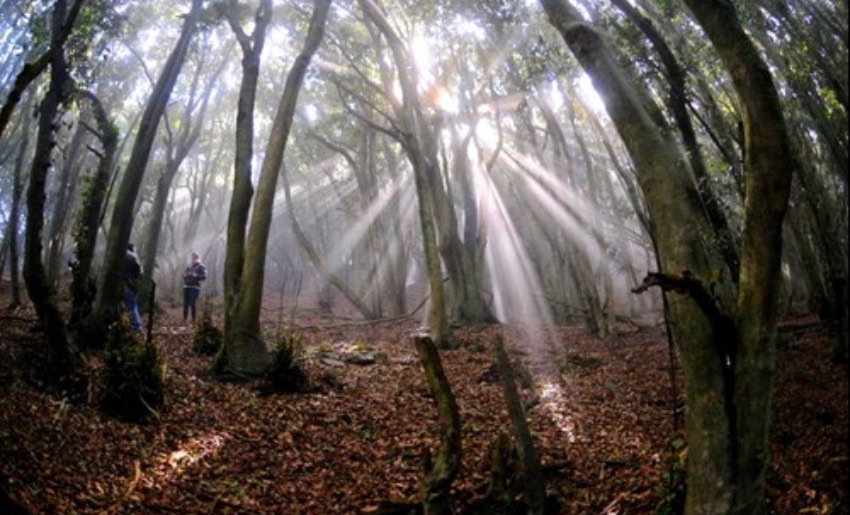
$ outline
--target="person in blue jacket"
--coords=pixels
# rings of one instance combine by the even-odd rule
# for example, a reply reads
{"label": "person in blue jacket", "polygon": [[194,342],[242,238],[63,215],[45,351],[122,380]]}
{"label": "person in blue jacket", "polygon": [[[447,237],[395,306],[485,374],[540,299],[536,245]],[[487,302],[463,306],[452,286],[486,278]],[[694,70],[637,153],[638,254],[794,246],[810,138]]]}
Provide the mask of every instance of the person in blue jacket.
{"label": "person in blue jacket", "polygon": [[196,304],[197,300],[200,295],[200,284],[206,277],[206,268],[201,261],[200,256],[197,252],[193,251],[190,255],[191,262],[186,268],[183,273],[184,293],[183,318],[184,323],[187,322],[190,313],[193,324],[196,317]]}
{"label": "person in blue jacket", "polygon": [[124,263],[124,303],[129,313],[131,326],[134,332],[141,332],[142,328],[142,321],[138,307],[136,297],[139,279],[142,273],[142,268],[137,255],[133,244],[129,243],[126,248]]}

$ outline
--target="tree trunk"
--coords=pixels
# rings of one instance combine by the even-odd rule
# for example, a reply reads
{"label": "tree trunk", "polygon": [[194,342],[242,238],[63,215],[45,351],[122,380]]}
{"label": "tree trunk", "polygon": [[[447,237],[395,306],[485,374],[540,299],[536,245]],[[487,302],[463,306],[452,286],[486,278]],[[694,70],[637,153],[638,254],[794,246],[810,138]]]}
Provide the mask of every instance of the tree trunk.
{"label": "tree trunk", "polygon": [[263,373],[269,364],[271,357],[262,338],[260,327],[260,314],[264,282],[265,261],[278,177],[284,154],[300,89],[312,57],[318,48],[323,36],[330,0],[314,0],[314,9],[303,48],[295,60],[287,76],[283,93],[274,118],[257,189],[257,193],[244,252],[245,256],[238,296],[234,298],[232,325],[229,335],[232,339],[228,341],[222,355],[225,361],[218,361],[225,370],[244,375],[255,376]]}
{"label": "tree trunk", "polygon": [[225,316],[224,331],[224,343],[216,361],[216,368],[225,369],[229,366],[230,352],[244,353],[255,347],[244,350],[232,347],[243,345],[238,343],[236,318],[242,284],[242,274],[245,257],[245,236],[253,192],[253,186],[251,181],[253,149],[253,131],[256,91],[260,68],[260,58],[265,40],[265,32],[272,15],[272,0],[261,0],[255,15],[255,27],[250,39],[236,21],[234,11],[237,2],[231,2],[228,19],[231,28],[236,36],[242,50],[242,75],[237,109],[236,128],[236,138],[233,188],[227,226],[227,246],[224,271]]}
{"label": "tree trunk", "polygon": [[46,261],[46,272],[48,281],[54,289],[59,287],[59,281],[62,269],[62,260],[69,223],[72,219],[74,201],[79,175],[82,169],[82,159],[80,153],[85,137],[84,123],[82,119],[78,121],[70,143],[63,154],[61,174],[55,192],[51,195],[54,199],[53,210],[48,227]]}
{"label": "tree trunk", "polygon": [[[180,129],[175,138],[169,129],[166,141],[166,160],[164,168],[157,181],[154,199],[151,211],[151,218],[148,225],[142,248],[142,263],[145,279],[140,287],[138,303],[142,311],[147,307],[154,279],[161,232],[173,181],[189,153],[199,138],[205,117],[207,108],[212,91],[225,67],[226,59],[222,59],[221,63],[209,78],[205,90],[201,93],[200,106],[196,97],[200,75],[203,68],[203,62],[198,64],[185,107],[180,120]],[[192,111],[197,107],[197,112]]]}
{"label": "tree trunk", "polygon": [[90,314],[95,298],[95,286],[91,273],[97,239],[97,233],[106,199],[107,191],[117,151],[118,141],[118,131],[108,118],[106,112],[97,96],[86,90],[76,90],[77,95],[88,100],[99,129],[98,137],[101,142],[101,152],[97,169],[94,174],[88,181],[82,196],[82,204],[76,216],[74,232],[75,247],[74,252],[76,264],[73,269],[71,289],[72,299],[72,310],[70,320],[72,328]]}
{"label": "tree trunk", "polygon": [[[735,392],[737,456],[734,464],[736,488],[732,513],[747,514],[765,513],[765,476],[767,469],[768,439],[776,355],[777,297],[782,246],[782,226],[788,203],[792,175],[796,160],[786,128],[779,97],[770,72],[758,51],[742,28],[733,5],[721,0],[685,0],[720,56],[730,74],[741,104],[745,141],[746,196],[741,261],[740,286],[737,309],[740,344],[735,361]],[[689,489],[688,509],[696,510],[701,504],[690,498],[700,496]]]}
{"label": "tree trunk", "polygon": [[[713,231],[704,213],[696,187],[687,172],[687,164],[678,147],[669,143],[673,139],[667,127],[659,124],[665,119],[648,94],[634,78],[627,78],[625,70],[621,69],[601,35],[584,21],[580,13],[567,0],[541,0],[550,22],[559,32],[591,79],[632,158],[652,221],[652,233],[657,245],[660,265],[666,270],[688,270],[697,277],[710,278],[722,262],[718,256],[710,256],[704,237]],[[689,491],[698,492],[712,503],[705,508],[714,513],[726,513],[732,504],[731,427],[735,422],[725,408],[724,393],[729,389],[724,357],[716,350],[714,328],[691,299],[674,297],[671,303],[677,338],[681,345],[687,383],[689,462]]]}
{"label": "tree trunk", "polygon": [[[70,79],[63,51],[52,53],[50,79],[47,94],[41,103],[37,137],[27,196],[27,209],[24,268],[23,273],[29,296],[35,308],[41,327],[44,331],[48,344],[49,378],[59,378],[73,374],[76,366],[74,352],[68,341],[64,321],[56,303],[54,290],[48,283],[42,259],[42,232],[44,224],[45,192],[48,172],[51,166],[51,156],[55,141],[54,127],[59,116],[59,108],[64,100],[64,92]],[[57,0],[52,13],[52,40],[55,44],[61,36],[60,29],[65,18],[66,4],[63,0]]]}
{"label": "tree trunk", "polygon": [[123,272],[123,262],[126,249],[133,228],[134,210],[140,187],[144,176],[158,126],[184,62],[202,10],[203,0],[192,0],[190,12],[186,15],[180,36],[166,63],[152,91],[141,119],[139,129],[117,195],[109,227],[103,270],[99,282],[94,314],[97,319],[95,326],[105,327],[103,321],[117,315],[116,310],[120,303]]}
{"label": "tree trunk", "polygon": [[[403,99],[397,113],[400,125],[405,128],[402,144],[413,169],[414,179],[418,201],[419,216],[428,282],[430,287],[430,308],[428,318],[429,329],[433,339],[440,346],[452,346],[452,340],[446,310],[446,298],[443,283],[439,248],[437,243],[435,195],[432,191],[432,180],[440,176],[434,139],[422,133],[427,130],[427,121],[422,118],[413,66],[411,66],[404,45],[383,14],[371,0],[360,0],[360,5],[387,41],[395,62]],[[432,147],[422,148],[430,142]]]}
{"label": "tree trunk", "polygon": [[503,337],[500,333],[496,338],[494,345],[503,392],[516,439],[517,453],[522,471],[527,511],[529,515],[543,513],[545,504],[545,485],[538,455],[534,445],[517,390],[514,371],[504,347]]}
{"label": "tree trunk", "polygon": [[[31,63],[27,63],[16,77],[13,85],[0,111],[0,138],[3,134],[14,110],[28,86],[46,70],[48,65],[52,65],[58,54],[64,53],[64,45],[72,31],[76,19],[86,0],[76,0],[71,6],[65,19],[61,20],[61,24],[56,31],[52,31],[50,48],[36,60]],[[66,8],[66,1],[61,1],[61,8],[64,14]],[[59,7],[59,0],[54,8]]]}
{"label": "tree trunk", "polygon": [[445,373],[434,341],[429,336],[415,336],[414,340],[431,392],[436,400],[441,432],[441,446],[435,459],[426,460],[426,475],[422,485],[424,511],[425,515],[449,515],[453,513],[450,501],[451,485],[457,473],[461,460],[461,423],[458,406]]}
{"label": "tree trunk", "polygon": [[685,73],[672,50],[649,18],[640,13],[631,3],[625,0],[612,0],[612,2],[634,22],[652,44],[664,67],[670,88],[668,100],[668,105],[680,135],[705,208],[717,236],[717,243],[731,273],[732,280],[737,282],[739,265],[738,246],[738,239],[732,230],[717,194],[711,189],[710,180],[692,122],[687,110]]}
{"label": "tree trunk", "polygon": [[19,237],[20,205],[23,192],[23,171],[29,147],[30,135],[30,123],[31,117],[29,112],[33,96],[31,95],[25,104],[21,129],[21,138],[18,153],[15,161],[14,170],[12,200],[7,231],[9,254],[9,263],[11,286],[11,297],[10,304],[8,309],[12,311],[18,308],[21,304],[20,280]]}

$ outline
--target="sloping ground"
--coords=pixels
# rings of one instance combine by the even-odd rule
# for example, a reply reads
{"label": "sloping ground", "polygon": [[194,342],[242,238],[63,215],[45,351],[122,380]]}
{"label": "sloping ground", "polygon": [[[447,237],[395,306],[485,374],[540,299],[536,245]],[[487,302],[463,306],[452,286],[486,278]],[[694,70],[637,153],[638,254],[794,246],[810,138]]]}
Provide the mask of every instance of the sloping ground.
{"label": "sloping ground", "polygon": [[[35,513],[353,513],[374,511],[382,499],[416,498],[420,478],[422,453],[437,446],[437,416],[408,334],[416,327],[407,321],[370,325],[298,317],[310,351],[309,370],[322,392],[288,396],[259,396],[257,385],[220,382],[209,374],[210,360],[191,352],[191,334],[167,315],[156,336],[167,367],[167,405],[157,422],[141,427],[105,418],[96,409],[97,388],[90,390],[88,403],[76,404],[38,387],[39,355],[43,346],[29,330],[32,315],[0,313],[0,468],[4,490]],[[441,354],[463,416],[464,456],[454,495],[460,512],[482,494],[489,474],[489,453],[499,431],[507,431],[508,421],[489,343],[502,330],[515,356],[530,370],[523,393],[530,404],[529,419],[546,472],[548,492],[559,499],[561,513],[653,513],[664,497],[670,444],[675,440],[667,344],[659,329],[647,329],[600,343],[578,328],[555,328],[549,335],[555,342],[543,343],[544,336],[513,328],[486,327],[459,331],[461,348]],[[785,325],[780,356],[770,475],[770,504],[775,513],[846,513],[844,490],[847,483],[848,389],[846,372],[828,361],[829,345],[822,328],[809,319],[798,319]],[[364,366],[319,360],[317,351],[379,350],[378,364]],[[676,375],[680,399],[682,376]],[[101,365],[91,360],[92,372]]]}

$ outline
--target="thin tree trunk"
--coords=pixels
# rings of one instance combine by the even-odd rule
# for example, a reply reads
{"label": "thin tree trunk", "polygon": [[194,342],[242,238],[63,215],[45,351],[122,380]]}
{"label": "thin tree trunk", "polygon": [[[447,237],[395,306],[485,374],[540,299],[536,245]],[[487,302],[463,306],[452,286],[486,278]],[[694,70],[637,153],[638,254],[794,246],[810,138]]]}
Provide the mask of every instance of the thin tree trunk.
{"label": "thin tree trunk", "polygon": [[30,123],[31,117],[29,111],[32,101],[33,95],[29,96],[24,106],[23,121],[21,128],[21,137],[14,167],[12,202],[10,210],[7,234],[9,249],[9,262],[11,286],[11,298],[9,310],[15,310],[21,305],[20,264],[18,247],[20,214],[20,206],[23,190],[23,171],[30,141]]}
{"label": "thin tree trunk", "polygon": [[427,336],[415,336],[414,340],[431,392],[434,396],[439,416],[441,445],[436,458],[426,460],[426,475],[422,486],[424,515],[449,515],[453,513],[450,501],[451,486],[459,468],[462,453],[461,424],[459,410],[447,378],[443,369],[437,348],[433,340]]}
{"label": "thin tree trunk", "polygon": [[80,152],[85,138],[84,120],[79,120],[73,136],[63,156],[61,174],[53,196],[55,199],[48,229],[47,239],[46,266],[47,279],[53,288],[58,288],[62,266],[61,262],[68,230],[68,224],[72,217],[72,213],[78,178],[82,168]]}
{"label": "thin tree trunk", "polygon": [[[439,248],[437,243],[435,195],[432,191],[432,178],[440,177],[434,138],[423,134],[427,127],[427,122],[423,118],[416,87],[415,69],[410,64],[403,43],[378,7],[370,0],[360,0],[360,4],[369,18],[378,28],[381,34],[386,38],[395,62],[403,99],[397,113],[401,124],[408,133],[404,138],[403,145],[412,165],[418,200],[419,216],[427,275],[430,288],[430,307],[428,321],[432,338],[440,346],[452,346],[452,340],[446,310],[446,298],[443,282]],[[422,147],[426,144],[432,144],[428,150]]]}
{"label": "thin tree trunk", "polygon": [[542,514],[545,506],[545,484],[539,459],[517,391],[514,371],[504,347],[503,337],[500,333],[496,338],[494,345],[503,392],[511,421],[517,441],[516,448],[522,470],[527,514]]}
{"label": "thin tree trunk", "polygon": [[148,304],[150,292],[153,287],[160,238],[167,205],[173,182],[182,165],[199,138],[212,92],[226,64],[226,59],[223,60],[211,75],[204,90],[201,94],[200,104],[197,108],[197,112],[193,112],[198,102],[196,95],[203,63],[199,63],[190,88],[190,92],[180,122],[180,129],[175,138],[170,131],[166,143],[166,163],[157,183],[151,211],[151,218],[148,225],[142,249],[142,263],[145,280],[140,288],[139,303],[140,309],[144,311]]}

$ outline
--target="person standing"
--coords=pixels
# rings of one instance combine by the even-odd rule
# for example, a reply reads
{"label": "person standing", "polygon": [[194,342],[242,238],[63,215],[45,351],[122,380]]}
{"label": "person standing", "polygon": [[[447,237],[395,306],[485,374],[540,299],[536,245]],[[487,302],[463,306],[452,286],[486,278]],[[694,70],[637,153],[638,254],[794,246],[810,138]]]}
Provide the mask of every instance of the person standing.
{"label": "person standing", "polygon": [[136,297],[138,285],[138,280],[142,273],[142,268],[137,255],[133,244],[129,243],[126,248],[124,264],[124,303],[129,313],[131,326],[134,332],[141,332],[142,328],[142,320],[139,311]]}
{"label": "person standing", "polygon": [[196,317],[196,303],[200,293],[200,282],[206,279],[206,268],[201,261],[200,256],[197,252],[193,251],[190,255],[191,262],[186,268],[183,273],[184,291],[183,322],[186,323],[190,313],[193,324]]}

